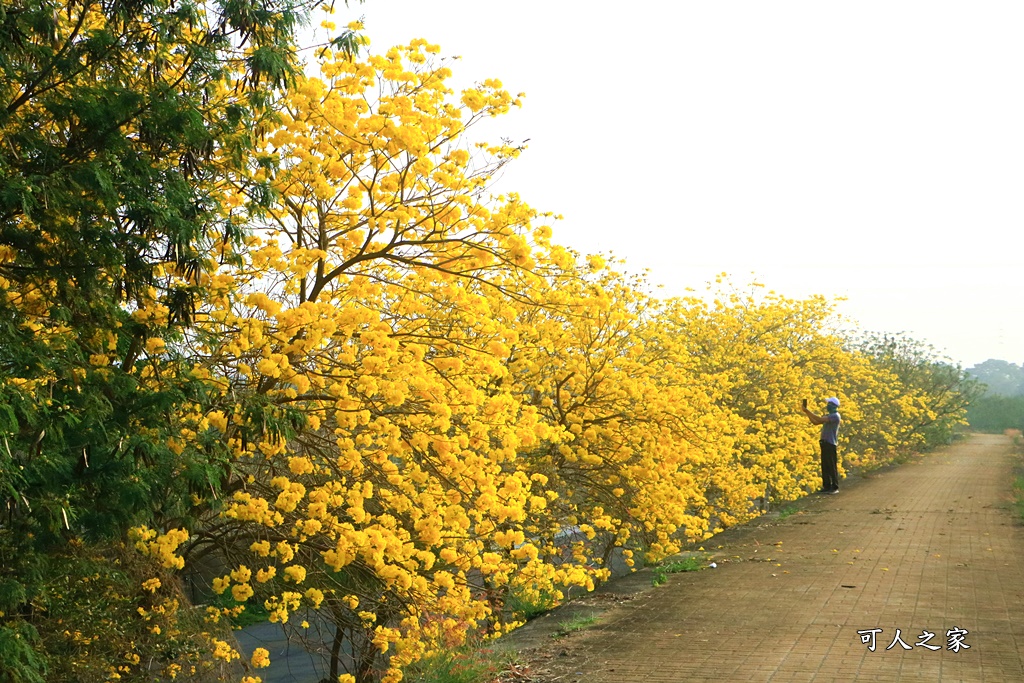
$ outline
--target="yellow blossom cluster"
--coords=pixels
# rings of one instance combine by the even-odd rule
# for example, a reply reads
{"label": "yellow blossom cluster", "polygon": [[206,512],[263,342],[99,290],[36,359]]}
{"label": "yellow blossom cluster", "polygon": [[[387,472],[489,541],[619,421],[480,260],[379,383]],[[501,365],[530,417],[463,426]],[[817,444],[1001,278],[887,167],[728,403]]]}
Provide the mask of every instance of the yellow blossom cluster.
{"label": "yellow blossom cluster", "polygon": [[129,535],[136,548],[145,555],[151,556],[165,567],[180,569],[184,567],[184,558],[176,554],[179,546],[189,538],[188,532],[184,529],[172,529],[163,534],[143,526],[132,529]]}
{"label": "yellow blossom cluster", "polygon": [[214,648],[212,655],[214,659],[219,659],[228,662],[240,658],[240,654],[225,641],[217,639],[213,639],[212,641]]}
{"label": "yellow blossom cluster", "polygon": [[270,666],[270,660],[269,651],[264,648],[256,648],[251,656],[250,663],[253,668],[265,668]]}

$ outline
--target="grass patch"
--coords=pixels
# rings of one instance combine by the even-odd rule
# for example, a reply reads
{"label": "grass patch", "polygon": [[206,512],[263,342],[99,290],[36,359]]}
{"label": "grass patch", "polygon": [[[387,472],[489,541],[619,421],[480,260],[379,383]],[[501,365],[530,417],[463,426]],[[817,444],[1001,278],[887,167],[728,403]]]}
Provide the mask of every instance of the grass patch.
{"label": "grass patch", "polygon": [[779,520],[785,519],[790,516],[798,512],[798,508],[792,506],[788,506],[779,510],[778,515]]}
{"label": "grass patch", "polygon": [[664,562],[653,568],[652,586],[660,586],[666,582],[668,575],[676,573],[697,571],[701,569],[705,566],[705,558],[701,556],[691,556],[680,559]]}
{"label": "grass patch", "polygon": [[504,603],[505,609],[517,618],[521,618],[528,621],[549,611],[560,604],[553,594],[547,591],[528,591],[524,589],[513,587],[507,595]]}
{"label": "grass patch", "polygon": [[1013,507],[1017,514],[1018,518],[1024,521],[1024,476],[1018,476],[1013,484],[1014,494],[1014,500]]}
{"label": "grass patch", "polygon": [[597,617],[593,616],[585,616],[579,615],[565,621],[559,622],[559,630],[552,634],[553,638],[563,637],[575,632],[583,630],[597,623]]}
{"label": "grass patch", "polygon": [[1013,436],[1014,447],[1018,457],[1018,461],[1014,469],[1015,479],[1013,486],[1013,490],[1014,498],[1013,507],[1017,514],[1018,518],[1024,521],[1024,440],[1019,433],[1007,435]]}
{"label": "grass patch", "polygon": [[504,672],[517,668],[516,653],[495,650],[477,645],[469,645],[450,651],[438,652],[415,663],[406,669],[403,680],[409,683],[490,683],[495,680]]}

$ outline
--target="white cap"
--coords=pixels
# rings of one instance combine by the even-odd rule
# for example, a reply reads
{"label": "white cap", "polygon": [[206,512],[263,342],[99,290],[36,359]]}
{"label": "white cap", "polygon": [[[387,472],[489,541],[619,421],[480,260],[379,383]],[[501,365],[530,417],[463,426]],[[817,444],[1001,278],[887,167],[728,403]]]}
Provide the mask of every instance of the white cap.
{"label": "white cap", "polygon": [[837,407],[839,407],[840,403],[839,399],[835,397],[831,397],[826,400],[826,404],[833,405]]}

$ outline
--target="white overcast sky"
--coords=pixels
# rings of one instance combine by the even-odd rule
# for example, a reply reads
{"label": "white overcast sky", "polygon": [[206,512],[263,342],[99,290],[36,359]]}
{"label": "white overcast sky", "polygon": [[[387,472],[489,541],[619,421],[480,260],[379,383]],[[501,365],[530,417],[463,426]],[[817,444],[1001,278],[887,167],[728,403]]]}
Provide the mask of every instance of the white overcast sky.
{"label": "white overcast sky", "polygon": [[664,296],[685,294],[726,271],[738,286],[755,280],[784,295],[844,297],[837,309],[865,330],[908,333],[966,368],[990,358],[1024,362],[1024,287],[1020,265],[1024,252],[1024,2],[663,1],[603,2],[448,0],[369,0],[338,10],[337,24],[362,16],[375,53],[420,36],[462,59],[453,66],[457,85],[498,77],[512,93],[525,92],[524,107],[494,121],[484,139],[529,139],[527,152],[503,175],[498,190],[519,192],[533,207],[565,216],[555,227],[555,241],[585,253],[614,251],[632,272],[647,269]]}

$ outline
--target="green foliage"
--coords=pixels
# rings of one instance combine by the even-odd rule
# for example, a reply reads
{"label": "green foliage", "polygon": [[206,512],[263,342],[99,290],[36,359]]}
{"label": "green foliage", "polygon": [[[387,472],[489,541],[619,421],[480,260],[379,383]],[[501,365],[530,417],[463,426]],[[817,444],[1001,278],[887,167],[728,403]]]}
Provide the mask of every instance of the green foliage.
{"label": "green foliage", "polygon": [[350,59],[356,58],[361,48],[367,44],[366,38],[355,31],[347,29],[331,40],[329,44],[330,47],[343,53]]}
{"label": "green foliage", "polygon": [[[110,670],[120,668],[120,681],[159,681],[170,665],[180,666],[179,681],[198,680],[187,673],[193,665],[199,665],[207,651],[196,633],[213,631],[227,638],[227,622],[217,625],[205,623],[202,613],[182,606],[184,598],[171,575],[131,549],[119,544],[99,546],[71,543],[62,552],[36,558],[40,565],[31,600],[27,603],[8,579],[0,588],[5,609],[0,617],[0,683],[19,681],[74,681],[78,683],[102,683],[110,680]],[[156,578],[149,590],[143,584]],[[7,611],[14,604],[16,612]]]}
{"label": "green foliage", "polygon": [[11,623],[0,623],[0,662],[4,662],[4,667],[0,672],[0,683],[45,683],[47,671],[45,663],[35,650],[38,639],[38,634],[33,626],[22,621]]}
{"label": "green foliage", "polygon": [[[62,673],[64,659],[40,626],[41,640],[31,635],[47,618],[32,606],[47,603],[47,615],[80,608],[101,624],[121,608],[68,585],[59,601],[54,596],[57,561],[68,558],[70,543],[105,544],[136,524],[188,523],[194,496],[217,499],[229,473],[223,445],[209,440],[199,458],[184,459],[167,443],[169,416],[203,395],[188,366],[169,363],[157,386],[140,383],[148,338],[186,345],[207,274],[231,254],[220,247],[238,243],[243,234],[221,204],[222,188],[230,182],[255,198],[247,210],[256,212],[267,191],[247,175],[250,153],[272,113],[273,94],[297,73],[294,33],[312,1],[233,0],[216,6],[197,2],[104,0],[94,5],[56,0],[15,0],[0,7],[0,292],[0,477],[0,493],[7,512],[0,528],[0,609],[7,615],[0,631],[0,669],[10,681],[36,681],[49,664],[48,681],[80,680]],[[166,307],[166,314],[151,319],[132,314],[150,306]],[[122,658],[112,649],[101,657]]]}
{"label": "green foliage", "polygon": [[967,420],[972,430],[990,433],[1001,433],[1008,429],[1024,430],[1024,396],[1007,396],[987,394],[972,401],[967,410]]}
{"label": "green foliage", "polygon": [[695,555],[676,560],[669,560],[658,565],[653,568],[652,586],[658,586],[662,585],[667,581],[668,575],[676,573],[698,571],[704,568],[705,564],[705,558]]}
{"label": "green foliage", "polygon": [[233,630],[240,630],[255,624],[265,623],[269,622],[269,611],[260,599],[251,600],[245,605],[245,609],[238,614],[234,614],[235,609],[244,604],[234,599],[230,591],[225,591],[219,595],[215,593],[203,603],[227,613],[227,621]]}
{"label": "green foliage", "polygon": [[1013,497],[1013,506],[1019,518],[1024,522],[1024,437],[1019,433],[1013,434],[1013,443],[1016,459],[1016,463],[1014,468]]}
{"label": "green foliage", "polygon": [[404,680],[410,683],[490,683],[508,666],[508,655],[496,652],[478,645],[474,645],[451,650],[437,652],[419,661],[406,671]]}
{"label": "green foliage", "polygon": [[[903,335],[888,335],[868,334],[850,343],[854,348],[866,355],[877,370],[891,373],[897,379],[902,395],[917,394],[928,398],[926,406],[913,406],[914,411],[907,412],[906,419],[897,420],[903,427],[905,434],[888,435],[900,442],[912,442],[908,435],[915,432],[923,451],[951,442],[957,427],[963,423],[967,408],[984,390],[980,383],[957,365],[953,365],[939,356],[933,347]],[[892,396],[882,410],[889,412],[908,410],[900,401],[901,396]],[[853,448],[861,449],[873,447],[870,434],[856,434],[862,442],[851,444]]]}
{"label": "green foliage", "polygon": [[798,512],[798,509],[795,507],[785,507],[778,511],[778,519],[782,520],[787,518]]}
{"label": "green foliage", "polygon": [[518,618],[529,620],[548,612],[558,606],[559,602],[553,594],[547,591],[542,591],[534,597],[527,592],[513,588],[507,594],[504,605],[506,610]]}
{"label": "green foliage", "polygon": [[593,616],[588,616],[578,615],[569,619],[559,622],[559,628],[557,632],[553,634],[553,637],[563,637],[575,632],[583,630],[597,623],[597,617]]}

